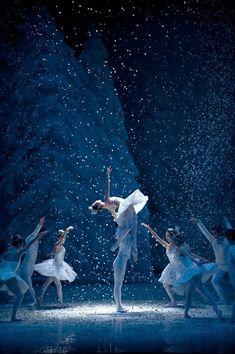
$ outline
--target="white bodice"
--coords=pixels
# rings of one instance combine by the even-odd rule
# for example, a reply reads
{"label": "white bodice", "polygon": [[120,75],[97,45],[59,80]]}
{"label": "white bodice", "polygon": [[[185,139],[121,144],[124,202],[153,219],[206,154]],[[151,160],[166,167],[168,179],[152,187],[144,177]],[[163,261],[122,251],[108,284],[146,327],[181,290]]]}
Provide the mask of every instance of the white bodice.
{"label": "white bodice", "polygon": [[171,250],[167,249],[166,251],[166,254],[168,258],[170,263],[174,264],[178,264],[179,262],[179,255],[178,251],[174,248],[170,249]]}
{"label": "white bodice", "polygon": [[61,250],[60,248],[59,252],[55,253],[54,258],[55,262],[58,264],[62,264],[64,260],[65,252],[66,251],[64,247],[65,246],[61,246]]}

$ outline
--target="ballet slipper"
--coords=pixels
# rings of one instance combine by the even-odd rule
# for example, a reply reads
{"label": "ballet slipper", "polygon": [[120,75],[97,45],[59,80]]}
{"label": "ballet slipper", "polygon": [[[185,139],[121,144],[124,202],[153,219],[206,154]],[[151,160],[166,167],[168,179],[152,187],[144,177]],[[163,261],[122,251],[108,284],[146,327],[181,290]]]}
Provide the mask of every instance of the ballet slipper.
{"label": "ballet slipper", "polygon": [[127,310],[121,307],[122,308],[118,308],[116,312],[117,313],[124,313],[129,312]]}

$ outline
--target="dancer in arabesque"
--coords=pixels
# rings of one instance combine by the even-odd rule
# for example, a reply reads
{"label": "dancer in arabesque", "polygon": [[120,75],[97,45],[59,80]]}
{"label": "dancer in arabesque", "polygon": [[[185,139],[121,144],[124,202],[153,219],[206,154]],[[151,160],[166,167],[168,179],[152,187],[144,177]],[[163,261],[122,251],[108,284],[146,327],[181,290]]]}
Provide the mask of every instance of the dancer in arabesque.
{"label": "dancer in arabesque", "polygon": [[66,251],[64,245],[66,238],[68,234],[73,228],[71,225],[64,230],[59,230],[57,234],[57,241],[55,242],[53,251],[50,253],[53,255],[53,259],[46,260],[39,264],[35,264],[34,269],[42,275],[47,277],[45,281],[42,286],[40,296],[39,294],[38,301],[39,305],[42,305],[45,293],[49,285],[53,282],[56,286],[57,294],[59,305],[63,305],[63,297],[62,286],[61,281],[66,280],[72,282],[76,278],[77,274],[69,264],[64,261],[65,253]]}
{"label": "dancer in arabesque", "polygon": [[21,320],[16,317],[17,311],[23,299],[24,295],[29,288],[28,284],[20,277],[17,273],[22,257],[29,247],[41,237],[49,232],[46,230],[41,232],[39,232],[24,248],[23,245],[24,240],[17,234],[12,237],[11,244],[12,247],[1,256],[0,271],[0,290],[5,291],[10,295],[15,296],[12,312],[11,319],[13,321],[17,321]]}
{"label": "dancer in arabesque", "polygon": [[100,200],[97,200],[89,207],[94,214],[105,209],[111,213],[117,225],[117,228],[115,236],[117,240],[115,244],[110,248],[113,252],[118,249],[117,255],[113,263],[114,277],[114,285],[113,292],[116,305],[116,309],[117,313],[126,312],[122,304],[122,287],[126,272],[127,262],[132,256],[135,263],[138,259],[137,242],[137,215],[143,208],[149,199],[139,189],[137,189],[125,199],[118,197],[110,197],[110,182],[111,166],[106,171],[106,179],[105,196],[104,201]]}

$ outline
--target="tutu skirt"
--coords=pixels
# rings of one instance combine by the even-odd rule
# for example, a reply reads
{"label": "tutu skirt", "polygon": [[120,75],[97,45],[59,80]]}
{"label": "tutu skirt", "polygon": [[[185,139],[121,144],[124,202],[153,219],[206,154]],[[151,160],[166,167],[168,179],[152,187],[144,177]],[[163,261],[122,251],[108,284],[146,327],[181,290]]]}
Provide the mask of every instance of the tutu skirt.
{"label": "tutu skirt", "polygon": [[116,218],[117,223],[119,223],[118,221],[121,216],[127,209],[131,204],[134,208],[136,214],[138,214],[144,207],[148,200],[148,196],[146,196],[138,189],[136,189],[133,193],[126,198],[122,200],[119,206]]}
{"label": "tutu skirt", "polygon": [[201,265],[200,266],[196,264],[191,260],[186,257],[184,261],[185,269],[184,271],[179,278],[173,284],[173,291],[179,295],[183,295],[185,292],[189,284],[193,277],[198,276],[199,276],[201,280],[203,283],[207,281],[215,272],[218,266],[214,263],[205,263]]}
{"label": "tutu skirt", "polygon": [[34,267],[35,271],[36,271],[42,275],[48,277],[55,277],[60,280],[67,280],[71,282],[76,278],[77,274],[69,264],[63,261],[59,263],[56,262],[55,259],[51,259],[44,261],[41,263],[35,265]]}
{"label": "tutu skirt", "polygon": [[164,269],[161,274],[160,278],[157,280],[163,284],[168,285],[172,285],[180,278],[182,271],[181,267],[177,265],[170,263],[164,268]]}

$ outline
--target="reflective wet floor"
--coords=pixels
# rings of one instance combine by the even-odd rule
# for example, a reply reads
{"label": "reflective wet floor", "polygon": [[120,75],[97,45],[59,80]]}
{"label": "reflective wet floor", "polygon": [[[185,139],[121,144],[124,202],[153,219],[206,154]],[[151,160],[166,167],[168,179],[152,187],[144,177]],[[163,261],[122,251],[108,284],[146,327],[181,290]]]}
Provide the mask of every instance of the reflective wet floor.
{"label": "reflective wet floor", "polygon": [[[136,295],[136,299],[128,299],[129,296],[124,296],[124,304],[128,312],[121,314],[116,314],[113,299],[105,299],[103,295],[97,300],[88,300],[89,294],[94,295],[94,289],[88,291],[84,285],[83,300],[66,303],[65,307],[59,307],[50,300],[54,298],[49,297],[45,305],[39,308],[31,309],[24,302],[19,312],[19,316],[23,321],[15,323],[10,322],[11,304],[2,304],[0,311],[1,320],[0,327],[0,343],[1,353],[117,353],[128,353],[132,352],[147,353],[230,353],[235,351],[235,325],[229,322],[231,303],[229,298],[229,305],[224,305],[220,307],[224,315],[224,321],[218,320],[208,304],[203,303],[201,299],[195,296],[193,306],[190,312],[191,319],[183,319],[183,303],[176,308],[167,307],[166,299],[156,299],[156,295],[161,296],[165,295],[160,288],[155,289],[155,285],[138,284],[129,286],[130,293],[126,292],[126,295],[131,293]],[[141,300],[141,293],[149,294],[145,301]],[[67,300],[69,297],[69,288],[66,288]]]}

